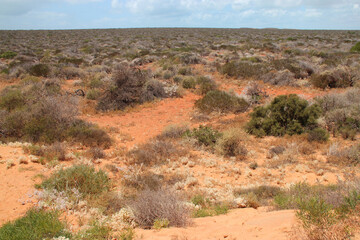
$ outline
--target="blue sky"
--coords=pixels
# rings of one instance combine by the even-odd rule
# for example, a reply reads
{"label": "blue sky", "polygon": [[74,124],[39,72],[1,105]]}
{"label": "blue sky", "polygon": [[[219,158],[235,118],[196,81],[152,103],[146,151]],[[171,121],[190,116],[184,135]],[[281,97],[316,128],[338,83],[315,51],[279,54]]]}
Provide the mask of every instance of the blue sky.
{"label": "blue sky", "polygon": [[355,29],[360,30],[360,0],[228,0],[95,0],[0,0],[0,29],[72,29],[95,28],[122,28],[145,27],[206,27],[239,28],[243,27],[258,28],[269,28],[267,27],[306,29]]}

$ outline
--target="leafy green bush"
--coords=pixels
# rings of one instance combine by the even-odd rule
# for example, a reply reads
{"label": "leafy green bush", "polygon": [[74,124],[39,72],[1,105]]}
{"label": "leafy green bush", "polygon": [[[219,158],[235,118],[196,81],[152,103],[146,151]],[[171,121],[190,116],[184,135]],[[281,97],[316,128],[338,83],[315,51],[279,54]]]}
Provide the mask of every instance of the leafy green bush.
{"label": "leafy green bush", "polygon": [[300,134],[304,132],[306,128],[314,128],[316,125],[316,121],[320,116],[321,112],[321,108],[316,104],[309,106],[308,102],[300,98],[296,94],[284,95],[276,97],[269,106],[256,107],[251,114],[251,119],[247,125],[247,129],[248,133],[261,137],[267,135],[277,136]]}
{"label": "leafy green bush", "polygon": [[25,216],[16,220],[17,221],[7,223],[3,225],[0,229],[0,240],[30,240],[49,239],[62,236],[68,238],[72,236],[65,230],[65,225],[58,220],[59,215],[54,212],[46,212],[43,210],[36,210],[32,209],[27,212]]}
{"label": "leafy green bush", "polygon": [[191,131],[187,131],[186,135],[189,137],[191,137],[195,138],[200,145],[211,146],[215,145],[220,136],[221,138],[222,134],[216,130],[215,130],[210,127],[200,125],[199,128],[195,128]]}
{"label": "leafy green bush", "polygon": [[6,51],[8,52],[5,52],[1,54],[0,53],[0,58],[9,59],[10,59],[14,58],[17,54],[17,53],[10,51]]}
{"label": "leafy green bush", "polygon": [[110,186],[110,182],[108,176],[102,170],[96,171],[94,167],[91,167],[87,165],[75,165],[66,169],[62,169],[52,174],[49,178],[42,182],[41,187],[45,189],[54,189],[58,191],[62,191],[70,193],[72,189],[77,189],[81,193],[83,197],[98,195],[109,190]]}
{"label": "leafy green bush", "polygon": [[30,67],[29,71],[29,75],[30,74],[34,76],[41,77],[48,77],[50,73],[51,70],[49,66],[45,64],[43,64],[39,63],[41,64],[36,64]]}
{"label": "leafy green bush", "polygon": [[360,42],[357,42],[350,50],[350,52],[360,52]]}
{"label": "leafy green bush", "polygon": [[329,137],[329,136],[328,132],[325,129],[318,127],[314,129],[313,129],[309,131],[308,130],[308,134],[307,138],[309,142],[315,141],[318,142],[324,142],[328,141]]}
{"label": "leafy green bush", "polygon": [[242,98],[235,96],[223,91],[217,90],[213,90],[215,91],[209,91],[204,97],[200,99],[195,102],[195,106],[203,112],[209,113],[215,111],[223,113],[232,112],[243,112],[247,110],[249,106],[249,104]]}

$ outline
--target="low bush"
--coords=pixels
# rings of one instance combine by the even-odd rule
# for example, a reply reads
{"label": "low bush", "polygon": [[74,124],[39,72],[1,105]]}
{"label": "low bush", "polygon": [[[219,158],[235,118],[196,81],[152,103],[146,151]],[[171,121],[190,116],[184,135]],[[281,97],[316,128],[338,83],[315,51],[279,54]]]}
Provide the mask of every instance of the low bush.
{"label": "low bush", "polygon": [[193,212],[193,217],[198,218],[213,216],[221,215],[227,213],[229,209],[229,206],[225,204],[217,203],[213,203],[211,202],[203,196],[201,195],[195,195],[191,200],[191,202],[195,205],[200,207]]}
{"label": "low bush", "polygon": [[106,90],[103,96],[100,97],[98,102],[97,109],[102,111],[111,110],[122,110],[127,107],[130,106],[148,101],[152,101],[154,98],[161,97],[165,97],[165,92],[163,88],[162,84],[156,81],[149,81],[148,73],[135,68],[131,68],[124,64],[120,65],[114,70],[110,86]]}
{"label": "low bush", "polygon": [[350,50],[350,52],[360,52],[360,42],[357,42]]}
{"label": "low bush", "polygon": [[253,63],[242,61],[238,62],[234,61],[232,61],[225,64],[218,69],[220,73],[231,77],[242,78],[257,78],[259,77],[267,71],[265,65],[264,65],[260,63]]}
{"label": "low bush", "polygon": [[6,59],[10,59],[14,58],[17,54],[16,52],[8,51],[0,54],[0,58]]}
{"label": "low bush", "polygon": [[326,126],[335,136],[339,132],[344,138],[355,139],[356,133],[360,131],[360,116],[358,112],[358,104],[360,100],[360,93],[359,89],[351,89],[343,93],[333,94],[329,94],[324,96],[317,99],[317,102],[322,108]]}
{"label": "low bush", "polygon": [[65,229],[65,224],[58,220],[59,214],[52,212],[46,212],[43,210],[38,210],[32,209],[27,212],[25,216],[16,220],[17,221],[7,223],[3,225],[0,229],[0,240],[31,240],[48,239],[60,237],[69,238],[72,236]]}
{"label": "low bush", "polygon": [[110,182],[108,176],[102,170],[96,171],[94,167],[91,167],[87,165],[75,165],[65,169],[61,169],[51,175],[49,178],[42,182],[41,187],[50,190],[54,189],[60,192],[62,191],[67,193],[71,193],[72,189],[77,189],[83,197],[93,197],[109,190],[110,188]]}
{"label": "low bush", "polygon": [[186,89],[195,89],[196,87],[196,80],[192,77],[186,77],[188,78],[184,78],[182,82],[182,87]]}
{"label": "low bush", "polygon": [[272,71],[268,73],[263,75],[261,78],[265,83],[269,83],[273,85],[284,86],[297,86],[295,79],[295,75],[291,72],[288,70],[284,70],[280,71]]}
{"label": "low bush", "polygon": [[192,137],[196,139],[199,145],[210,146],[214,146],[217,141],[222,135],[219,131],[215,130],[210,127],[200,125],[198,128],[194,128],[193,130],[185,132],[188,137]]}
{"label": "low bush", "polygon": [[144,228],[151,228],[158,219],[167,219],[169,226],[183,227],[187,225],[189,221],[189,210],[184,204],[178,194],[172,191],[168,190],[161,189],[156,191],[149,190],[145,190],[138,195],[134,202],[130,205],[134,213],[135,219],[138,225]]}
{"label": "low bush", "polygon": [[80,231],[72,238],[75,240],[100,240],[109,239],[110,237],[110,233],[111,229],[109,227],[100,225],[101,224],[94,222],[88,229]]}
{"label": "low bush", "polygon": [[105,157],[106,155],[104,151],[103,150],[103,149],[97,147],[93,147],[91,148],[86,152],[91,158],[95,160],[96,159],[106,158]]}
{"label": "low bush", "polygon": [[204,95],[208,93],[209,91],[213,91],[217,89],[217,85],[215,81],[209,77],[201,76],[197,78],[197,83],[199,86],[199,88],[200,94]]}
{"label": "low bush", "polygon": [[260,85],[255,82],[252,82],[245,88],[244,93],[245,91],[246,100],[251,104],[258,104],[264,99],[268,97],[268,96],[266,92]]}
{"label": "low bush", "polygon": [[282,192],[281,188],[273,186],[269,186],[263,185],[262,186],[249,188],[235,190],[234,193],[235,196],[247,196],[251,193],[255,196],[258,201],[260,205],[266,206],[270,204],[273,200],[275,196],[277,196]]}
{"label": "low bush", "polygon": [[225,131],[220,138],[216,141],[216,145],[215,148],[219,154],[223,155],[228,157],[235,156],[242,158],[245,158],[247,154],[247,150],[243,143],[243,138],[244,134],[241,130],[237,129],[230,129],[226,131]]}
{"label": "low bush", "polygon": [[311,129],[316,127],[316,120],[320,117],[321,109],[317,104],[309,105],[307,101],[300,98],[294,94],[289,95],[284,95],[276,97],[269,106],[255,108],[251,115],[251,119],[247,125],[247,129],[248,133],[261,137],[267,135],[278,136],[300,134],[304,132],[307,128]]}
{"label": "low bush", "polygon": [[111,145],[111,140],[105,132],[94,125],[85,122],[76,118],[77,114],[77,102],[75,97],[61,95],[59,84],[55,81],[46,81],[42,82],[28,83],[27,84],[4,89],[0,94],[0,130],[2,134],[0,137],[2,141],[29,141],[35,143],[49,143],[60,142],[66,140],[83,143],[88,146],[94,145],[107,147]]}
{"label": "low bush", "polygon": [[86,94],[86,98],[90,100],[96,100],[101,96],[101,92],[99,90],[95,89],[90,89]]}
{"label": "low bush", "polygon": [[355,83],[355,76],[352,70],[346,67],[337,67],[337,68],[323,72],[319,74],[313,74],[310,79],[311,83],[316,87],[323,89],[328,88],[344,88],[353,86]]}
{"label": "low bush", "polygon": [[142,164],[146,166],[156,165],[163,164],[168,158],[172,158],[174,157],[183,155],[184,151],[178,146],[166,140],[153,140],[146,143],[142,144],[135,148],[129,151],[127,154],[130,164]]}
{"label": "low bush", "polygon": [[28,71],[31,75],[39,77],[48,77],[50,74],[51,70],[49,66],[48,65],[39,63],[40,64],[36,64],[30,67]]}
{"label": "low bush", "polygon": [[177,139],[183,137],[185,134],[189,129],[190,128],[186,125],[168,125],[157,138],[160,139]]}
{"label": "low bush", "polygon": [[309,142],[315,141],[318,142],[324,142],[328,141],[329,137],[329,134],[325,129],[318,127],[308,131],[308,133],[307,138]]}
{"label": "low bush", "polygon": [[237,113],[246,111],[248,109],[249,105],[243,98],[240,98],[234,95],[232,95],[226,92],[218,90],[213,90],[215,91],[209,91],[204,97],[200,99],[195,102],[195,107],[196,107],[203,112],[209,113],[214,112],[218,112],[222,113],[233,112]]}
{"label": "low bush", "polygon": [[2,91],[0,97],[0,108],[6,109],[6,110],[10,112],[16,109],[21,108],[25,106],[26,100],[23,94],[19,88],[7,88],[6,91]]}

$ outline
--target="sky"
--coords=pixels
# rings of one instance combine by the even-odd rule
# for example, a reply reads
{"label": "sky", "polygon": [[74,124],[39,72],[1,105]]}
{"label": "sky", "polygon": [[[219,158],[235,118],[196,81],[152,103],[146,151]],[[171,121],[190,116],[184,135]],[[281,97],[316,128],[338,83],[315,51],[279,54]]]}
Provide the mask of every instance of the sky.
{"label": "sky", "polygon": [[0,30],[27,29],[74,29],[107,28],[188,27],[235,28],[280,28],[303,29],[347,29],[360,30],[360,0],[225,0],[0,0]]}

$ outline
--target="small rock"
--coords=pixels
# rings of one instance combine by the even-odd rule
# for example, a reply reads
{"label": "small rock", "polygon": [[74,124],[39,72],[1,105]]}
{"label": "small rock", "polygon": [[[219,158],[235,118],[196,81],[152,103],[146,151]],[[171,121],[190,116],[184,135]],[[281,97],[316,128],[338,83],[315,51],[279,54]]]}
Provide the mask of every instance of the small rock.
{"label": "small rock", "polygon": [[325,170],[321,169],[317,171],[316,175],[319,176],[323,176],[324,175],[324,171]]}
{"label": "small rock", "polygon": [[28,162],[25,156],[21,156],[19,157],[18,158],[18,163],[21,164],[28,164]]}
{"label": "small rock", "polygon": [[239,198],[234,199],[235,205],[236,203],[237,208],[246,208],[247,204],[247,203],[246,199],[242,197],[237,197]]}
{"label": "small rock", "polygon": [[189,165],[187,166],[191,168],[195,166],[195,162],[191,161],[189,161],[187,165]]}

